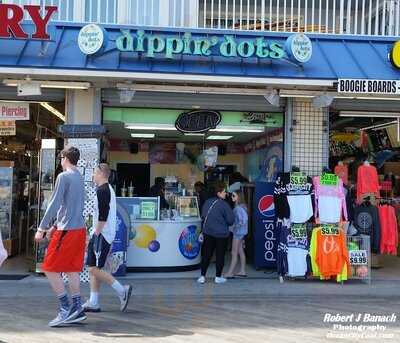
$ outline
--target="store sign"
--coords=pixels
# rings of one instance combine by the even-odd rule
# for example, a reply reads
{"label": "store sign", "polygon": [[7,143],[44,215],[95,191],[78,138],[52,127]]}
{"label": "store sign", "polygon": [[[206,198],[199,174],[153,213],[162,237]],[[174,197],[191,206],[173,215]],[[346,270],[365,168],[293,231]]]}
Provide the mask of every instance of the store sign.
{"label": "store sign", "polygon": [[9,120],[13,121],[18,120],[29,120],[30,116],[29,107],[29,103],[21,102],[0,102],[0,120]]}
{"label": "store sign", "polygon": [[[57,6],[45,6],[45,12],[43,17],[42,14],[42,8],[38,5],[28,5],[20,6],[12,4],[0,4],[0,38],[8,38],[29,39],[27,38],[42,40],[49,40],[50,36],[47,32],[47,26],[51,17],[57,10]],[[35,27],[35,32],[31,35],[27,32],[24,31],[24,27],[22,26],[22,22],[26,13],[28,13]]]}
{"label": "store sign", "polygon": [[0,136],[15,136],[16,134],[16,126],[15,121],[0,121]]}
{"label": "store sign", "polygon": [[400,80],[381,80],[359,79],[338,79],[338,93],[357,94],[375,94],[396,95],[400,95]]}
{"label": "store sign", "polygon": [[302,34],[294,34],[287,39],[285,46],[286,50],[290,57],[300,63],[304,63],[309,61],[312,56],[312,43],[310,39],[306,35]]}
{"label": "store sign", "polygon": [[367,265],[368,263],[368,258],[367,251],[365,250],[350,250],[349,253],[350,264],[353,265]]}
{"label": "store sign", "polygon": [[130,30],[123,29],[120,36],[116,40],[116,46],[119,51],[124,52],[136,52],[153,59],[156,55],[161,54],[167,59],[173,59],[174,56],[185,55],[204,56],[219,55],[223,57],[232,57],[270,59],[291,59],[299,63],[307,62],[311,58],[312,52],[312,44],[308,37],[303,34],[295,34],[289,37],[286,44],[282,44],[271,40],[267,40],[263,37],[244,39],[239,39],[236,35],[211,36],[197,37],[186,31],[183,35],[169,36],[158,34],[149,33],[138,29],[135,33]]}
{"label": "store sign", "polygon": [[105,43],[105,31],[99,26],[95,24],[88,24],[81,29],[78,35],[78,44],[79,48],[84,54],[88,55],[92,55],[100,51],[105,46],[104,41]]}
{"label": "store sign", "polygon": [[391,61],[392,65],[398,69],[400,69],[400,41],[396,41],[398,42],[395,42],[389,56]]}
{"label": "store sign", "polygon": [[277,254],[277,235],[275,223],[274,192],[274,183],[257,182],[255,183],[254,200],[254,209],[253,213],[254,231],[254,263],[256,268],[276,268]]}
{"label": "store sign", "polygon": [[175,125],[177,130],[183,133],[201,133],[209,131],[211,129],[215,129],[220,123],[222,119],[220,112],[216,111],[204,110],[193,110],[195,111],[185,112],[180,114],[176,120]]}

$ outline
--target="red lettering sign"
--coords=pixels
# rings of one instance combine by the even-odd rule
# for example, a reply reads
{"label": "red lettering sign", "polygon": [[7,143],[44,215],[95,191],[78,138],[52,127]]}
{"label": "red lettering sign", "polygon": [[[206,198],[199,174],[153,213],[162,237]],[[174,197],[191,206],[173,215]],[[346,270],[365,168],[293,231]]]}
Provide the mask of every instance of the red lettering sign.
{"label": "red lettering sign", "polygon": [[57,12],[57,7],[53,6],[46,6],[45,9],[46,12],[44,17],[41,16],[40,10],[40,6],[32,5],[25,5],[23,8],[13,4],[0,4],[0,38],[11,38],[13,37],[21,39],[26,39],[30,36],[23,30],[21,23],[24,16],[24,9],[28,12],[35,26],[36,31],[32,35],[31,39],[38,39],[47,40],[51,38],[46,31],[47,25],[53,13]]}

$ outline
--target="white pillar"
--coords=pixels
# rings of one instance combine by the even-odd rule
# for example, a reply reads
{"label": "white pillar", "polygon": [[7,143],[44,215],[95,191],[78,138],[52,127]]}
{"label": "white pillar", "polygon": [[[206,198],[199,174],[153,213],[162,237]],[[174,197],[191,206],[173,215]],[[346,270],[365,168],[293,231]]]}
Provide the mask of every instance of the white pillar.
{"label": "white pillar", "polygon": [[91,88],[87,90],[66,90],[66,114],[67,124],[84,124],[97,125],[101,124],[101,89],[97,88]]}

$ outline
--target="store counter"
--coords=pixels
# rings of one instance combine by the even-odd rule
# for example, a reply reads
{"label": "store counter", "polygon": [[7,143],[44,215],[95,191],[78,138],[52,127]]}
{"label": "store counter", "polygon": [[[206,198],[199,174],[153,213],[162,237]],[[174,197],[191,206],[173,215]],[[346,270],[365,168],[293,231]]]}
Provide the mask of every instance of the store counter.
{"label": "store counter", "polygon": [[[176,217],[175,220],[160,220],[160,215],[158,209],[157,198],[117,198],[117,206],[118,226],[125,227],[128,232],[128,243],[126,257],[126,266],[128,271],[181,271],[198,269],[200,264],[201,254],[200,255],[201,246],[198,240],[201,228],[201,221],[198,215],[189,218],[181,217]],[[151,206],[149,202],[154,202],[155,206]]]}

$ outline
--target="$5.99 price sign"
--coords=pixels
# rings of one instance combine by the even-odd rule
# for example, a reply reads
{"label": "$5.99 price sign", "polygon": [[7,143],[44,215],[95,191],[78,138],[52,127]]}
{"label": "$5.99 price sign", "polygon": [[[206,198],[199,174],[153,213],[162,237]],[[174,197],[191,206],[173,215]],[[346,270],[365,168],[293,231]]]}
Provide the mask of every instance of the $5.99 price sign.
{"label": "$5.99 price sign", "polygon": [[350,264],[353,265],[367,265],[368,263],[367,251],[365,250],[350,250],[349,253]]}
{"label": "$5.99 price sign", "polygon": [[324,235],[339,235],[339,227],[335,225],[322,225],[321,230],[321,234]]}

